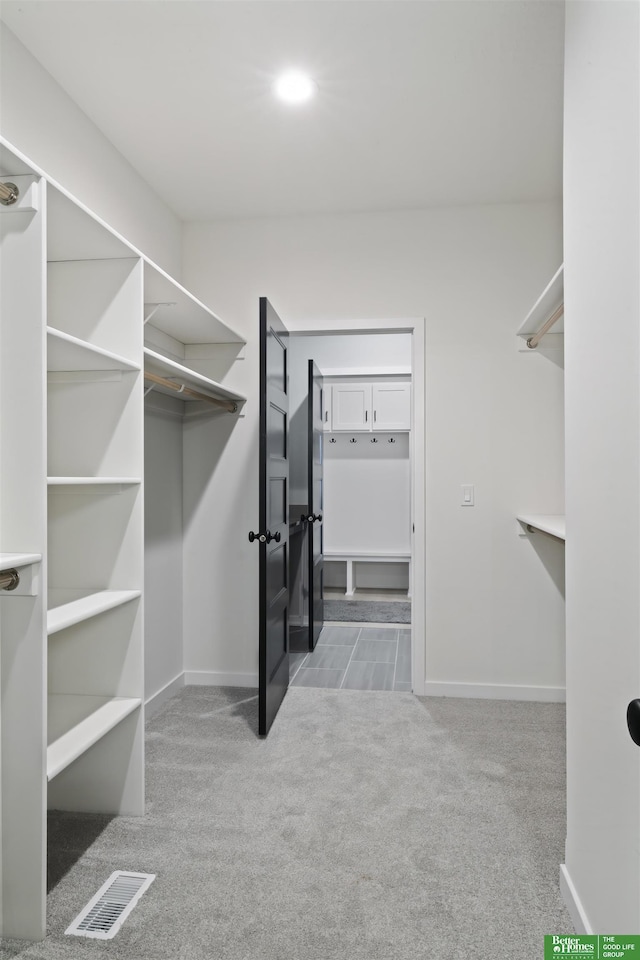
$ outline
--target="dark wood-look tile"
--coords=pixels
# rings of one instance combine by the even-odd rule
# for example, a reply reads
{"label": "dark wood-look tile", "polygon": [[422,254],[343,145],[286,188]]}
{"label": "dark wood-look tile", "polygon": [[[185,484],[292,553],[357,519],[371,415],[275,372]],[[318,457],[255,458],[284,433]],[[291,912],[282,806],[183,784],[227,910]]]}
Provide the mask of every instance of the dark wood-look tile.
{"label": "dark wood-look tile", "polygon": [[353,646],[330,645],[326,644],[322,645],[318,644],[305,663],[305,667],[344,670],[347,666],[351,658],[353,651]]}
{"label": "dark wood-look tile", "polygon": [[318,641],[318,645],[335,645],[354,646],[358,638],[360,631],[360,627],[325,626],[321,633]]}
{"label": "dark wood-look tile", "polygon": [[301,667],[298,671],[293,680],[291,685],[296,686],[330,688],[335,689],[340,688],[344,674],[344,670],[328,669]]}
{"label": "dark wood-look tile", "polygon": [[384,641],[396,641],[398,637],[398,627],[363,627],[360,633],[359,639],[377,640]]}
{"label": "dark wood-look tile", "polygon": [[397,650],[397,642],[394,640],[376,640],[359,638],[352,656],[354,661],[362,661],[377,662],[395,665]]}
{"label": "dark wood-look tile", "polygon": [[393,690],[394,667],[393,663],[368,662],[352,660],[346,672],[342,685],[342,689],[361,690]]}

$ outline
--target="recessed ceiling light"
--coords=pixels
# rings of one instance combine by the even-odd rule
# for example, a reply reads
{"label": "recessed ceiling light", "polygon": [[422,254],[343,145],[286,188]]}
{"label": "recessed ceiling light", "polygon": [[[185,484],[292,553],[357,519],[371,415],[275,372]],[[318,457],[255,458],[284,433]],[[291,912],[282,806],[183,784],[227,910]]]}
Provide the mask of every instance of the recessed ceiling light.
{"label": "recessed ceiling light", "polygon": [[277,97],[288,103],[301,103],[311,98],[316,91],[317,87],[316,83],[307,75],[299,71],[292,70],[284,73],[278,78],[274,86],[274,91]]}

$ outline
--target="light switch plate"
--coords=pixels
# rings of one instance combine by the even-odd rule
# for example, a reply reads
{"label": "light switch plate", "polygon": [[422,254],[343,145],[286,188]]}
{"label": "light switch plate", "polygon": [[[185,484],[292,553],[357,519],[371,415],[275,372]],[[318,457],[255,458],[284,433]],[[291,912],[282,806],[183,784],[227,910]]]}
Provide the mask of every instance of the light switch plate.
{"label": "light switch plate", "polygon": [[473,506],[475,497],[474,489],[474,485],[470,484],[462,484],[461,487],[462,496],[461,497],[461,505],[466,506]]}

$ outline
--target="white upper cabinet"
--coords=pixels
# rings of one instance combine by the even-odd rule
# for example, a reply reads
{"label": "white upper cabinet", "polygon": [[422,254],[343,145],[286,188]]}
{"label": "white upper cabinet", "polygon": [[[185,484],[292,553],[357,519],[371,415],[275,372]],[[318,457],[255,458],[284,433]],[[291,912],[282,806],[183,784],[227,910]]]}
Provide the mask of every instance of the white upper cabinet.
{"label": "white upper cabinet", "polygon": [[322,391],[322,408],[323,430],[327,432],[330,432],[332,428],[332,389],[330,385],[324,384]]}
{"label": "white upper cabinet", "polygon": [[368,383],[349,383],[332,386],[332,430],[337,431],[367,431],[371,430],[372,415],[371,411],[372,401],[372,385]]}
{"label": "white upper cabinet", "polygon": [[[325,409],[325,430],[331,423],[331,429],[338,432],[409,431],[411,426],[411,383],[405,381],[367,382],[352,382],[325,387],[325,393],[331,392],[331,410]],[[327,411],[329,415],[328,421],[326,415]]]}
{"label": "white upper cabinet", "polygon": [[386,383],[373,383],[372,388],[373,420],[373,430],[388,431],[409,430],[411,425],[411,385],[406,382],[390,382]]}

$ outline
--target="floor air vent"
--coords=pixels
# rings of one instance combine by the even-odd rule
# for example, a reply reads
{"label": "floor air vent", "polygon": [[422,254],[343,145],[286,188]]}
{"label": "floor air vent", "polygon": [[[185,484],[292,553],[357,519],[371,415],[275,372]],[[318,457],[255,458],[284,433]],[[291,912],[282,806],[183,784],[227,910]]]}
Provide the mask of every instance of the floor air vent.
{"label": "floor air vent", "polygon": [[155,875],[120,871],[115,871],[66,930],[64,934],[104,939],[110,939],[114,937],[143,894],[155,879]]}

